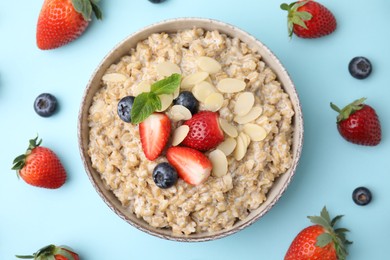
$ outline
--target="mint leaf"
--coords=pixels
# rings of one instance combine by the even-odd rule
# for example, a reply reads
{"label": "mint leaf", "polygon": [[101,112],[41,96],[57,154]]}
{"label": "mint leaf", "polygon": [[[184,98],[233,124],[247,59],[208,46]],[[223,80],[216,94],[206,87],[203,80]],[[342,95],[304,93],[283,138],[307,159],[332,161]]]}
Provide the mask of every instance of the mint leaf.
{"label": "mint leaf", "polygon": [[160,99],[155,93],[151,92],[147,92],[139,94],[136,98],[135,98],[131,112],[131,116],[132,122],[133,124],[137,124],[143,121],[156,110],[161,109],[161,103]]}
{"label": "mint leaf", "polygon": [[156,82],[151,85],[151,92],[157,95],[166,94],[171,94],[179,87],[181,80],[181,75],[176,73],[170,76]]}

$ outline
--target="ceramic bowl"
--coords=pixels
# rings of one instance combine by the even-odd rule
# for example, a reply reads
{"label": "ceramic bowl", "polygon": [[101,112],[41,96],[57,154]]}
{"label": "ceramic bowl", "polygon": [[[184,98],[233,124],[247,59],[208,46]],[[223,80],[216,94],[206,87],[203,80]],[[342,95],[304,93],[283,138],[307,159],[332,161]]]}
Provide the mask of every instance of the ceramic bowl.
{"label": "ceramic bowl", "polygon": [[[303,118],[299,99],[295,87],[286,70],[276,56],[261,42],[246,32],[232,25],[219,21],[200,18],[179,18],[160,22],[147,27],[131,35],[118,44],[107,54],[94,72],[89,81],[84,94],[79,112],[78,125],[78,138],[81,157],[85,167],[86,172],[92,184],[105,203],[121,218],[135,227],[147,233],[164,239],[189,242],[215,240],[233,234],[252,224],[263,216],[272,208],[282,195],[291,181],[297,167],[298,162],[300,158],[303,141]],[[152,227],[144,221],[138,218],[118,201],[112,192],[106,187],[100,176],[92,166],[90,158],[88,154],[89,132],[88,122],[88,113],[94,95],[100,87],[102,77],[107,68],[112,64],[116,62],[141,40],[143,40],[153,33],[166,32],[176,32],[180,30],[193,28],[194,26],[210,30],[216,30],[229,36],[238,38],[260,53],[264,61],[276,74],[284,89],[290,97],[295,111],[295,115],[293,121],[294,132],[292,149],[293,159],[293,163],[290,169],[278,178],[269,192],[268,192],[266,201],[257,209],[253,211],[243,220],[238,222],[231,228],[211,233],[203,233],[185,236],[186,235],[175,235],[170,230],[164,229],[159,229]]]}

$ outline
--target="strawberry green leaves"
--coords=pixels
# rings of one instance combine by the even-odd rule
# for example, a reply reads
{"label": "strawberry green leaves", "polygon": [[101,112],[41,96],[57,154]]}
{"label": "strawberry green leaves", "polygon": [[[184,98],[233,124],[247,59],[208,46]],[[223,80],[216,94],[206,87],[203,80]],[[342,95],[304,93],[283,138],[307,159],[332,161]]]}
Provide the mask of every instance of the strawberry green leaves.
{"label": "strawberry green leaves", "polygon": [[102,13],[98,5],[99,0],[72,0],[72,3],[74,8],[78,13],[82,14],[83,18],[87,21],[90,21],[91,19],[92,12],[94,13],[97,19],[102,19]]}
{"label": "strawberry green leaves", "polygon": [[132,124],[138,124],[144,120],[150,115],[157,110],[161,109],[161,101],[158,95],[167,94],[172,94],[179,87],[181,80],[181,75],[175,73],[168,77],[154,83],[151,87],[151,91],[149,92],[142,93],[135,98],[132,109],[131,114]]}
{"label": "strawberry green leaves", "polygon": [[348,105],[341,109],[337,106],[331,102],[330,105],[332,109],[339,113],[339,114],[337,117],[337,122],[340,122],[349,118],[350,115],[359,110],[363,108],[364,102],[367,99],[365,98],[361,98],[359,99],[354,101]]}
{"label": "strawberry green leaves", "polygon": [[307,29],[306,23],[304,22],[309,20],[312,18],[312,14],[306,11],[298,11],[297,9],[300,7],[304,6],[308,1],[302,1],[298,2],[294,2],[290,4],[289,5],[285,3],[281,4],[280,8],[288,12],[288,28],[289,36],[292,37],[294,24],[298,25],[306,29]]}

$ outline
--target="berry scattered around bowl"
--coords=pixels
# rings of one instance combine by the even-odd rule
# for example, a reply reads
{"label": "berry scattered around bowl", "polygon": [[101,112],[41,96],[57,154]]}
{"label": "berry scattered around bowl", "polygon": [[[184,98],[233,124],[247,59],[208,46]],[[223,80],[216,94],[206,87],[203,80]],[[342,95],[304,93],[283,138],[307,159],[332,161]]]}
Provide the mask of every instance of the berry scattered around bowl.
{"label": "berry scattered around bowl", "polygon": [[161,3],[165,1],[166,0],[148,0],[149,2],[157,4],[157,3]]}
{"label": "berry scattered around bowl", "polygon": [[353,201],[358,205],[362,206],[366,205],[370,203],[372,199],[372,194],[370,190],[368,188],[364,187],[359,187],[355,189],[352,194]]}
{"label": "berry scattered around bowl", "polygon": [[52,115],[56,112],[57,106],[57,101],[56,97],[51,94],[47,93],[42,93],[35,99],[34,104],[34,109],[37,114],[43,117],[48,117]]}
{"label": "berry scattered around bowl", "polygon": [[185,107],[190,111],[192,115],[196,114],[198,111],[199,103],[198,101],[190,91],[184,91],[179,94],[179,95],[173,102],[174,105],[181,105]]}
{"label": "berry scattered around bowl", "polygon": [[350,62],[348,68],[350,73],[354,78],[359,79],[364,79],[368,77],[371,74],[372,70],[372,65],[370,61],[367,58],[359,56],[358,57],[354,57]]}
{"label": "berry scattered around bowl", "polygon": [[164,163],[160,163],[154,168],[153,173],[153,179],[155,183],[159,188],[166,189],[171,187],[176,183],[178,179],[178,175],[177,172],[173,166],[166,162],[162,162]]}
{"label": "berry scattered around bowl", "polygon": [[130,123],[131,121],[131,112],[135,97],[131,96],[125,96],[127,97],[123,97],[118,103],[118,107],[117,110],[119,118],[125,122]]}

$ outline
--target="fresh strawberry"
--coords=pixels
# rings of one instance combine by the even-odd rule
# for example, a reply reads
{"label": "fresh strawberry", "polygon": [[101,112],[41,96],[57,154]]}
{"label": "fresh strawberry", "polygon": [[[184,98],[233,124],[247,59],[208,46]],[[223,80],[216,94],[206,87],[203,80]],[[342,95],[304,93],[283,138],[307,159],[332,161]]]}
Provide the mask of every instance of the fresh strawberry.
{"label": "fresh strawberry", "polygon": [[291,38],[293,33],[297,36],[303,38],[316,38],[324,36],[332,33],[337,28],[337,23],[335,18],[331,11],[321,4],[315,1],[309,0],[305,1],[301,0],[292,3],[289,5],[285,3],[281,5],[281,9],[288,11],[288,27],[289,35]]}
{"label": "fresh strawberry", "polygon": [[163,113],[154,113],[140,123],[139,126],[140,137],[144,154],[145,154],[146,158],[152,161],[156,159],[160,155],[164,149],[169,139],[171,130],[171,123],[167,115]]}
{"label": "fresh strawberry", "polygon": [[189,184],[193,185],[197,185],[201,184],[209,177],[212,167],[212,165],[208,158],[201,152],[197,150],[191,148],[185,147],[169,147],[166,156],[170,164],[177,170],[179,177]]}
{"label": "fresh strawberry", "polygon": [[56,154],[51,150],[45,147],[40,146],[42,139],[37,142],[38,138],[37,136],[35,139],[31,139],[26,153],[19,156],[14,160],[13,165],[13,170],[17,170],[19,176],[27,183],[33,186],[41,187],[45,188],[54,189],[61,187],[65,183],[66,179],[66,172],[64,168]]}
{"label": "fresh strawberry", "polygon": [[342,216],[337,216],[331,220],[328,212],[324,206],[320,216],[310,216],[308,217],[314,225],[305,228],[295,237],[286,254],[284,260],[311,260],[315,259],[324,260],[345,260],[347,255],[348,255],[347,246],[352,243],[346,239],[346,233],[348,230],[344,228],[340,228],[334,229],[335,224]]}
{"label": "fresh strawberry", "polygon": [[183,123],[184,125],[188,125],[190,129],[188,134],[184,140],[183,139],[182,145],[202,151],[206,151],[214,148],[224,140],[224,135],[219,125],[219,117],[218,113],[209,111],[201,111],[188,120]]}
{"label": "fresh strawberry", "polygon": [[39,15],[36,34],[36,39],[38,48],[45,50],[57,48],[74,40],[82,34],[88,26],[91,19],[91,15],[93,11],[98,20],[102,18],[102,14],[97,4],[100,0],[45,0]]}
{"label": "fresh strawberry", "polygon": [[59,260],[79,260],[79,258],[78,254],[74,252],[74,250],[66,246],[61,246],[49,245],[47,246],[42,248],[32,255],[16,255],[17,258],[27,259],[46,260],[52,259]]}
{"label": "fresh strawberry", "polygon": [[371,106],[364,104],[365,98],[360,98],[362,99],[356,100],[342,109],[331,103],[331,107],[340,114],[337,117],[337,127],[339,132],[344,139],[350,142],[361,145],[372,146],[378,145],[381,141],[381,127],[379,119],[375,111]]}

